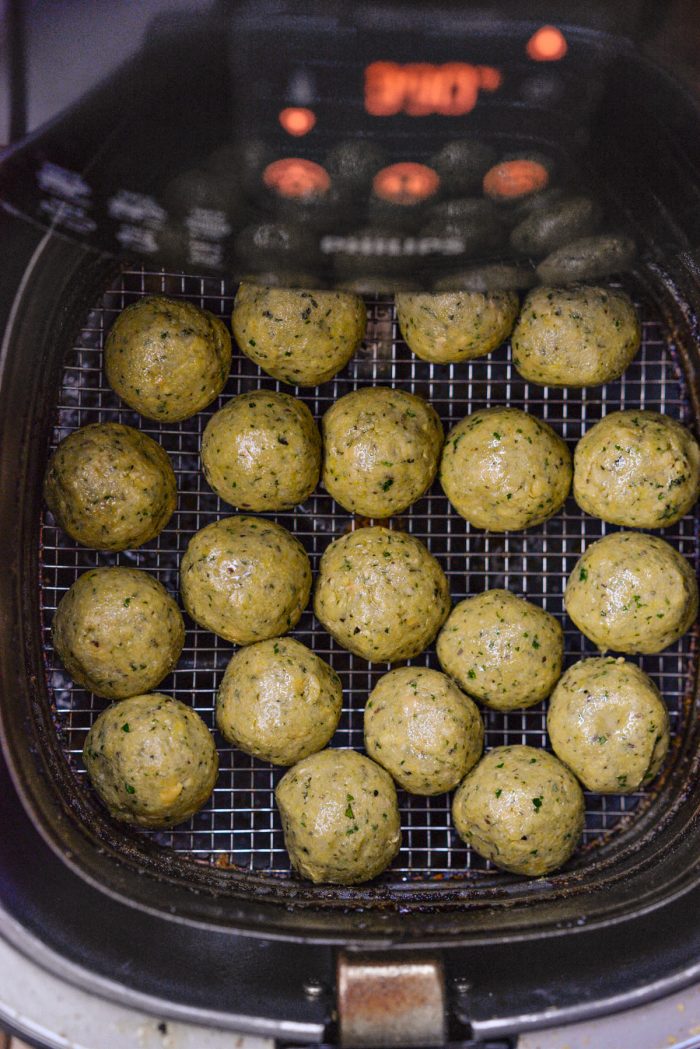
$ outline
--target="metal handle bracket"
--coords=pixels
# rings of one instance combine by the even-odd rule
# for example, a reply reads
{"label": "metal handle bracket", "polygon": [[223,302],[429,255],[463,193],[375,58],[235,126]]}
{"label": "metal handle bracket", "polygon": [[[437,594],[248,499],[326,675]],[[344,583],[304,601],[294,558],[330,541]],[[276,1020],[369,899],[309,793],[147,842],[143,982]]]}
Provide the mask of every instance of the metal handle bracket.
{"label": "metal handle bracket", "polygon": [[382,955],[358,955],[340,952],[337,966],[337,1003],[340,1045],[345,1049],[378,1049],[382,1047],[443,1046],[446,1040],[446,999],[443,966],[439,958],[430,956]]}

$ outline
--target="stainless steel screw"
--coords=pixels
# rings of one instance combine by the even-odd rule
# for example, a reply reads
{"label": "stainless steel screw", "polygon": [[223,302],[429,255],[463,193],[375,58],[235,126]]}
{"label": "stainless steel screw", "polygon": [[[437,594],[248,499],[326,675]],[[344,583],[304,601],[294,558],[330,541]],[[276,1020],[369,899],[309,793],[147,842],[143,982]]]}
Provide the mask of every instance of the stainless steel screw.
{"label": "stainless steel screw", "polygon": [[464,995],[471,989],[471,983],[463,977],[454,977],[451,981],[452,988],[458,995]]}
{"label": "stainless steel screw", "polygon": [[309,999],[317,999],[323,995],[325,991],[325,986],[320,982],[316,980],[307,980],[304,985],[304,994]]}

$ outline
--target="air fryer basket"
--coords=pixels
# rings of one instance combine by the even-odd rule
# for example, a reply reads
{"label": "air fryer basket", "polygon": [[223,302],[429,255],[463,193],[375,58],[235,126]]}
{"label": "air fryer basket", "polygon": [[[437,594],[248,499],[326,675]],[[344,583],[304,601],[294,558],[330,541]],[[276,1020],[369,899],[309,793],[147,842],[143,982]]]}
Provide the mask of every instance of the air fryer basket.
{"label": "air fryer basket", "polygon": [[[333,958],[325,946],[438,950],[452,978],[449,1006],[457,1035],[488,1036],[624,1005],[630,988],[641,984],[652,995],[694,972],[695,947],[677,934],[695,928],[682,909],[692,908],[697,878],[698,753],[696,720],[695,633],[659,656],[639,660],[659,682],[672,712],[674,743],[664,774],[652,790],[624,798],[588,797],[585,844],[564,872],[528,881],[495,871],[468,853],[450,829],[447,799],[401,798],[405,846],[392,868],[374,884],[354,888],[314,887],[290,875],[270,793],[279,772],[222,746],[222,772],[212,804],[189,825],[158,835],[130,831],[109,821],[85,782],[79,754],[87,727],[103,704],[72,686],[53,657],[48,626],[57,601],[79,572],[95,564],[136,564],[152,571],[175,592],[178,555],[191,531],[229,509],[220,507],[197,468],[198,439],[207,415],[175,426],[153,425],[124,409],[105,385],[100,363],[105,332],[117,312],[140,295],[159,291],[195,302],[227,317],[235,289],[217,279],[127,268],[75,256],[66,268],[66,304],[53,303],[37,342],[45,369],[24,387],[36,410],[32,423],[21,416],[15,472],[33,479],[18,502],[18,519],[42,524],[25,532],[20,548],[21,612],[15,657],[25,661],[31,705],[10,695],[4,713],[22,729],[8,734],[15,775],[37,828],[86,886],[58,899],[82,928],[79,948],[97,973],[114,971],[115,960],[137,948],[142,964],[119,979],[118,997],[166,988],[164,1012],[202,1010],[209,1022],[280,1033],[291,1016],[303,1018],[285,1029],[288,1037],[333,1038]],[[391,301],[370,301],[368,337],[353,363],[328,387],[301,393],[317,417],[332,398],[362,383],[395,383],[428,396],[449,426],[477,404],[521,403],[548,420],[572,443],[590,422],[621,405],[657,407],[692,424],[697,418],[692,314],[679,286],[651,263],[628,283],[643,318],[643,349],[620,382],[601,389],[557,391],[525,386],[511,369],[509,348],[441,374],[412,357],[398,336]],[[114,556],[78,548],[57,530],[40,504],[40,479],[51,445],[74,426],[113,417],[153,432],[174,457],[181,497],[170,528],[142,551]],[[568,502],[563,513],[532,533],[496,537],[470,530],[435,489],[397,523],[424,538],[449,573],[453,599],[489,586],[508,585],[559,613],[567,573],[584,546],[605,529]],[[161,686],[195,705],[210,723],[215,689],[232,648],[190,623],[181,667]],[[346,683],[345,709],[335,745],[361,745],[361,714],[367,692],[385,666],[369,667],[338,649],[307,612],[294,634],[331,660]],[[319,489],[306,509],[278,518],[302,538],[313,559],[351,523]],[[541,708],[508,715],[487,714],[488,742],[546,742]],[[274,384],[237,351],[223,402],[235,392]],[[697,565],[697,519],[688,517],[665,535]],[[37,299],[29,299],[29,315],[42,311],[42,293],[58,275],[55,264],[37,275]],[[567,624],[567,664],[592,648]],[[16,334],[21,342],[36,332],[34,319]],[[276,996],[264,991],[284,973]],[[258,939],[268,948],[261,957],[252,946]]]}
{"label": "air fryer basket", "polygon": [[[105,335],[119,311],[142,295],[155,293],[184,298],[229,319],[236,287],[218,279],[134,268],[122,271],[88,313],[64,364],[53,443],[87,422],[119,421],[141,428],[163,444],[173,458],[178,479],[179,506],[167,529],[146,547],[114,556],[81,548],[56,527],[48,511],[42,518],[40,561],[42,617],[49,698],[54,705],[59,743],[74,773],[71,791],[87,794],[81,751],[87,730],[106,703],[72,684],[51,649],[50,624],[57,602],[82,571],[99,565],[122,564],[150,570],[176,595],[178,562],[193,531],[234,511],[211,492],[200,469],[198,452],[203,429],[213,412],[231,397],[255,388],[283,389],[237,350],[226,391],[208,410],[181,424],[156,424],[129,410],[106,385],[101,357]],[[652,304],[642,296],[643,338],[640,354],[618,382],[585,390],[544,388],[525,383],[513,369],[507,345],[490,356],[457,365],[434,365],[415,359],[399,336],[392,300],[368,300],[369,324],[364,346],[338,378],[312,391],[296,390],[318,418],[339,396],[365,385],[388,384],[425,396],[441,415],[446,431],[471,410],[506,404],[521,406],[547,420],[571,445],[602,415],[618,408],[656,408],[686,423],[693,421],[681,361]],[[539,528],[500,536],[473,529],[453,511],[436,483],[428,494],[392,524],[422,538],[446,569],[454,602],[492,587],[505,587],[531,598],[561,619],[565,581],[584,548],[611,528],[581,512],[571,497],[563,512]],[[272,789],[283,771],[241,753],[217,738],[222,769],[211,802],[189,822],[171,831],[133,835],[133,846],[158,847],[178,856],[180,877],[196,871],[195,864],[214,866],[223,875],[230,868],[268,878],[271,898],[282,885],[289,887],[290,869]],[[378,895],[415,907],[416,887],[421,887],[420,906],[436,904],[456,886],[474,902],[504,882],[516,893],[518,880],[502,874],[461,843],[451,824],[449,795],[426,798],[399,793],[405,843],[397,859],[375,888],[360,889],[365,905]],[[583,845],[570,867],[578,873],[636,839],[639,825],[648,825],[658,788],[627,795],[588,794]],[[339,647],[314,618],[309,607],[293,634],[330,662],[341,675],[345,688],[343,718],[332,745],[362,749],[362,716],[367,695],[387,667],[361,660]],[[216,690],[234,647],[189,620],[185,649],[176,672],[159,687],[198,709],[212,729]],[[693,632],[660,655],[640,658],[639,662],[658,684],[669,706],[675,744],[666,776],[679,758],[694,686]],[[274,517],[304,543],[315,571],[326,544],[358,523],[320,488],[301,508]],[[529,710],[506,713],[485,710],[487,748],[510,742],[546,746],[545,702]],[[663,534],[698,567],[697,517],[688,516]],[[566,664],[596,652],[595,647],[566,621]],[[296,886],[305,899],[353,901],[353,891]],[[109,838],[125,834],[95,812],[95,825]],[[439,668],[433,648],[411,663]],[[571,879],[565,873],[549,879],[555,891]]]}

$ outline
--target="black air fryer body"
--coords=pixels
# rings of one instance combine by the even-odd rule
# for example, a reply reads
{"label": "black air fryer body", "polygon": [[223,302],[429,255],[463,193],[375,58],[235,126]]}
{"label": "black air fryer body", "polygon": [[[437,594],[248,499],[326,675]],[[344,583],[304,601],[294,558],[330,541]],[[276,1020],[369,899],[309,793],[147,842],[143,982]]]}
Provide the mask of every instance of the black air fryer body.
{"label": "black air fryer body", "polygon": [[[373,60],[447,62],[458,54],[512,71],[501,93],[476,105],[468,131],[506,145],[555,157],[565,180],[593,187],[618,225],[637,240],[638,261],[630,281],[672,338],[696,421],[700,410],[696,316],[700,303],[700,119],[692,94],[650,55],[628,27],[603,23],[603,10],[523,12],[519,5],[490,5],[478,12],[407,5],[337,8],[278,4],[253,8],[221,5],[208,14],[162,21],[130,65],[64,115],[8,153],[1,169],[3,268],[0,291],[3,340],[0,355],[0,583],[2,706],[0,930],[13,944],[70,981],[166,1015],[271,1035],[294,1044],[337,1040],[336,974],[355,970],[365,956],[435,961],[446,977],[447,1038],[478,1040],[617,1009],[687,984],[700,976],[700,832],[695,683],[683,696],[686,728],[653,800],[621,833],[549,879],[417,880],[340,889],[187,859],[112,823],[86,789],[80,789],[61,749],[47,681],[39,589],[41,487],[65,356],[87,314],[121,269],[117,251],[145,267],[199,273],[215,280],[287,266],[246,233],[253,227],[284,222],[258,184],[242,188],[218,230],[195,238],[178,211],[178,176],[191,171],[222,142],[256,134],[271,155],[290,144],[267,118],[285,85],[275,71],[295,68],[306,55],[323,55],[318,157],[340,137],[375,136],[395,159],[410,145],[421,162],[452,134],[448,119],[400,116],[390,125],[374,126],[361,110],[350,73]],[[522,49],[538,25],[546,21],[562,26],[571,54],[560,70],[528,66]],[[169,218],[115,215],[108,203],[120,189],[149,196]],[[326,283],[334,257],[320,249],[322,230],[303,261]],[[52,164],[79,173],[91,192],[51,180]],[[646,34],[660,34],[676,9],[671,5]],[[414,264],[419,279],[445,258]],[[209,244],[193,262],[192,242]],[[121,239],[125,225],[142,231]]]}

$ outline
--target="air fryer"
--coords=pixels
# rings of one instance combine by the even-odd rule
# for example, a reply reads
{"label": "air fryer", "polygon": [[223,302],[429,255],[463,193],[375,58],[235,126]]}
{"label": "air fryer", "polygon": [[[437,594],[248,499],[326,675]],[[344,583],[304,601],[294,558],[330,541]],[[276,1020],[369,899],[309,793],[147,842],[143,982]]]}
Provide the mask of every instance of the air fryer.
{"label": "air fryer", "polygon": [[[687,44],[700,25],[688,4],[634,4],[620,13],[603,4],[302,4],[281,2],[229,4],[158,18],[130,61],[64,113],[7,150],[0,171],[3,260],[0,301],[4,332],[0,362],[0,577],[2,700],[2,934],[65,979],[121,1001],[221,1027],[268,1034],[290,1044],[436,1044],[510,1038],[522,1030],[618,1010],[697,980],[700,942],[696,635],[639,662],[659,684],[671,711],[674,747],[654,787],[625,797],[588,794],[584,842],[563,870],[530,880],[498,871],[465,847],[450,824],[449,798],[400,795],[404,845],[391,868],[372,883],[355,887],[315,886],[291,873],[271,792],[281,772],[219,742],[222,769],[211,803],[188,823],[166,832],[137,832],[111,821],[86,782],[80,754],[87,730],[105,703],[73,685],[53,653],[49,628],[58,600],[84,569],[114,563],[148,568],[176,594],[178,560],[191,533],[227,512],[198,471],[199,442],[207,417],[231,395],[256,387],[281,388],[238,351],[222,398],[196,418],[169,427],[138,417],[108,389],[101,363],[105,335],[120,309],[147,293],[162,293],[204,306],[228,321],[239,279],[325,288],[350,283],[366,295],[368,336],[353,362],[330,383],[298,392],[318,417],[341,394],[366,385],[385,383],[427,395],[448,427],[473,408],[510,403],[531,409],[554,424],[570,445],[612,406],[656,408],[694,426],[700,412],[696,313],[700,299],[700,129]],[[478,137],[499,157],[534,157],[554,188],[586,191],[602,204],[603,229],[636,250],[604,279],[631,292],[643,321],[642,350],[619,382],[582,390],[533,387],[513,371],[508,347],[466,364],[439,367],[413,358],[397,332],[392,292],[406,285],[426,290],[456,274],[524,289],[536,279],[533,259],[509,255],[504,236],[464,244],[429,227],[441,191],[431,182],[432,158],[447,142]],[[156,437],[173,456],[181,496],[170,527],[141,550],[111,556],[74,545],[43,506],[40,482],[55,442],[80,424],[125,421]],[[528,533],[486,534],[455,518],[437,486],[399,522],[429,545],[448,573],[453,600],[499,585],[533,597],[563,618],[562,587],[579,554],[605,527],[568,501],[562,514]],[[214,693],[233,648],[188,620],[184,658],[160,688],[195,706],[213,729]],[[387,666],[367,663],[336,646],[307,609],[294,635],[331,661],[344,680],[346,706],[333,746],[361,748],[363,699]],[[326,543],[350,528],[351,518],[319,488],[302,510],[275,516],[304,542],[315,569]],[[487,746],[516,741],[546,746],[544,705],[507,715],[486,712]],[[663,534],[697,567],[698,527],[691,514]],[[595,650],[566,620],[566,665]],[[328,167],[328,154],[351,142],[351,172]],[[532,43],[543,26],[554,27],[543,52]],[[432,649],[415,663],[438,666]]]}

